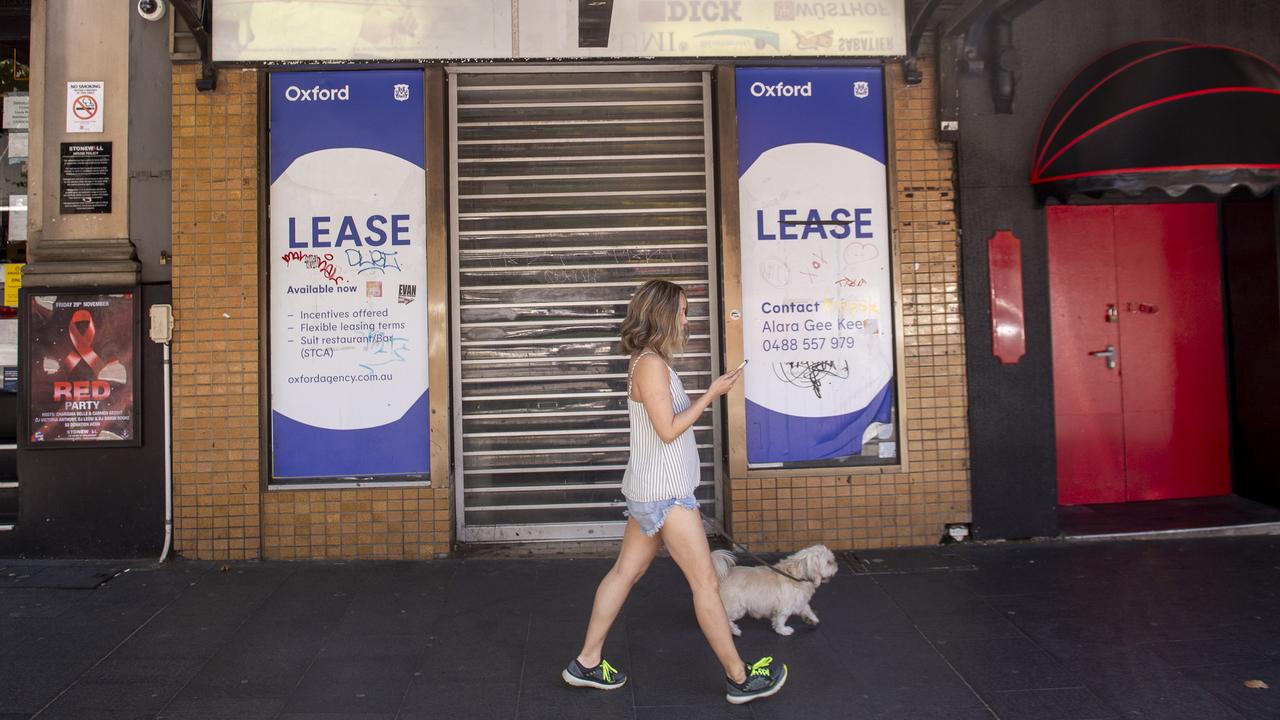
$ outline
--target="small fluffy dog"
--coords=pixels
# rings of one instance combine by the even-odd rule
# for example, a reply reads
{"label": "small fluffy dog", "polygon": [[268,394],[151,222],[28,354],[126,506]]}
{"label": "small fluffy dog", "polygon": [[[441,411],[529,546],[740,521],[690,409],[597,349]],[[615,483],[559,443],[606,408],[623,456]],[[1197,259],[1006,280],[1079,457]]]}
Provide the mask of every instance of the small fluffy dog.
{"label": "small fluffy dog", "polygon": [[766,567],[737,567],[737,558],[728,550],[717,550],[712,553],[713,564],[720,581],[720,594],[734,636],[742,635],[736,621],[746,615],[760,619],[770,618],[774,632],[784,636],[793,634],[793,629],[786,624],[791,615],[799,615],[808,624],[815,625],[820,621],[809,606],[809,602],[819,585],[836,574],[838,567],[833,553],[824,545],[815,545],[803,549],[777,563],[775,567],[803,582],[796,582]]}

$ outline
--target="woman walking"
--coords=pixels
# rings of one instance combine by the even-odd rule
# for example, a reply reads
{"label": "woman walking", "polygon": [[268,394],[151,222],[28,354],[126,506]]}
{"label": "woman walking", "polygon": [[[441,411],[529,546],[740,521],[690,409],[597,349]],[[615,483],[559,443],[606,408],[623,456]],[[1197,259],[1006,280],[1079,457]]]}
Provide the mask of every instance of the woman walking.
{"label": "woman walking", "polygon": [[719,593],[718,582],[694,492],[700,480],[699,460],[692,427],[716,398],[729,391],[740,376],[741,368],[716,378],[698,399],[691,401],[671,363],[687,339],[687,297],[681,287],[665,280],[651,280],[642,285],[631,299],[621,330],[621,350],[631,356],[627,403],[630,420],[630,455],[621,486],[629,516],[617,561],[598,586],[582,650],[561,675],[569,685],[609,690],[623,686],[628,675],[602,658],[604,639],[633,586],[647,570],[660,545],[664,544],[691,587],[697,621],[726,674],[726,700],[738,705],[779,692],[787,678],[787,666],[775,667],[769,656],[747,666],[737,652]]}

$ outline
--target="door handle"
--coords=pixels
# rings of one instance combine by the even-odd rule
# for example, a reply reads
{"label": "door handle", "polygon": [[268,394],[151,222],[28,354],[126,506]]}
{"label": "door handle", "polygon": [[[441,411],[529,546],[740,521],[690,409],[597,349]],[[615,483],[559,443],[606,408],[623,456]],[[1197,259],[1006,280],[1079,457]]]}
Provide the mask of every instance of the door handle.
{"label": "door handle", "polygon": [[1089,352],[1089,356],[1104,358],[1106,361],[1106,367],[1109,369],[1115,369],[1116,365],[1116,351],[1114,345],[1108,344],[1105,350]]}

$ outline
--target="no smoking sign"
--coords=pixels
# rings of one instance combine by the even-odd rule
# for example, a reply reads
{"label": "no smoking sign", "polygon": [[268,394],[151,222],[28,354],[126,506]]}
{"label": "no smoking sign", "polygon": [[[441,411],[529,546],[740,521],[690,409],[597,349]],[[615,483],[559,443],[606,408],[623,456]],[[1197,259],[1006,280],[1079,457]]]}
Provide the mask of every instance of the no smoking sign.
{"label": "no smoking sign", "polygon": [[104,81],[67,82],[67,98],[66,133],[103,133],[102,109],[103,107]]}

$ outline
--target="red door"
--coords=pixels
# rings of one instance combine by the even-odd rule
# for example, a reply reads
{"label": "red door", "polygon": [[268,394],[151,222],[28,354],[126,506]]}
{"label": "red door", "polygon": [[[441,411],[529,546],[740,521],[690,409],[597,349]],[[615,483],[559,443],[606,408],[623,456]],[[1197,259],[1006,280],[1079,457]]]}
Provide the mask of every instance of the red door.
{"label": "red door", "polygon": [[1059,503],[1067,505],[1221,495],[1230,493],[1225,365],[1216,207],[1212,203],[1108,206],[1056,206],[1048,208],[1050,276],[1059,489]]}

